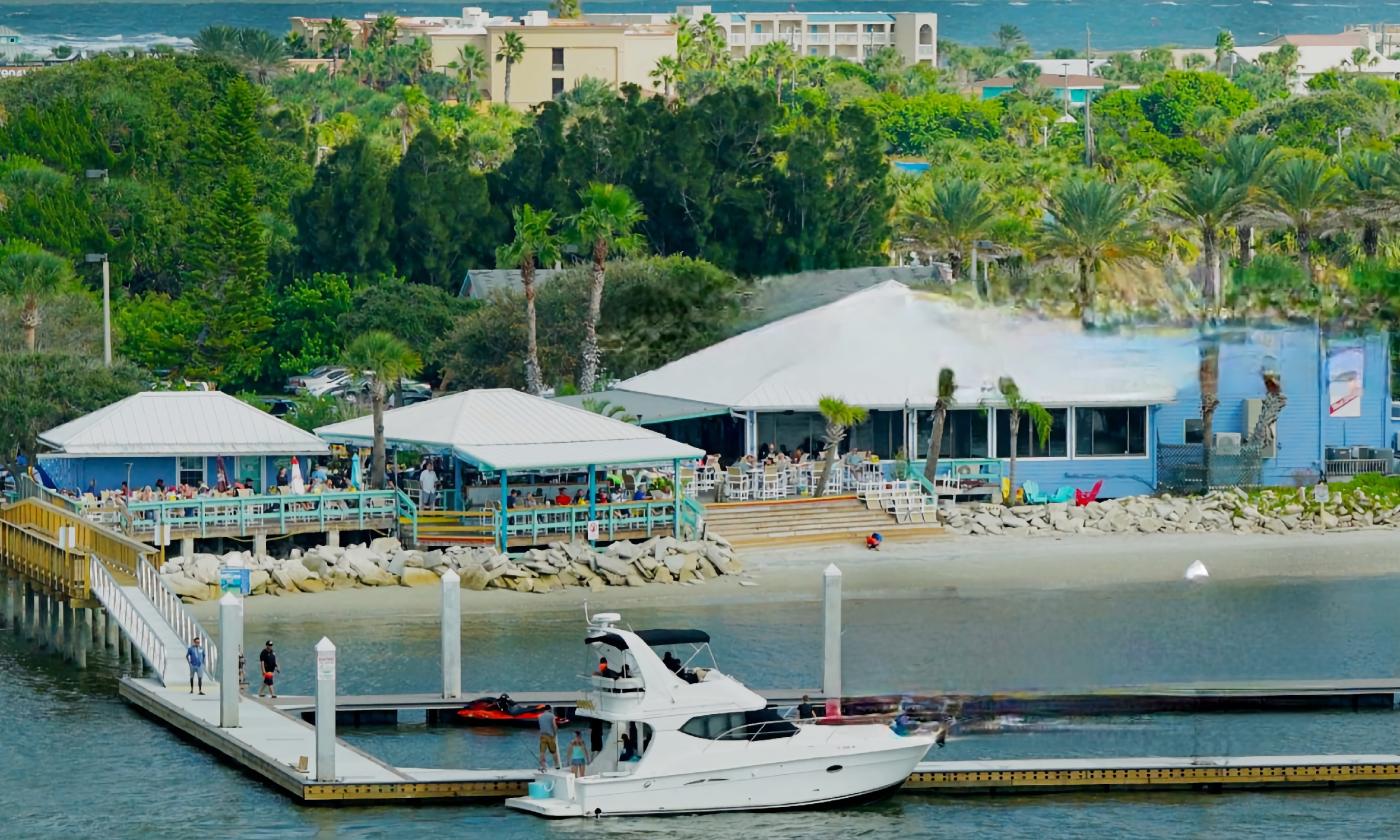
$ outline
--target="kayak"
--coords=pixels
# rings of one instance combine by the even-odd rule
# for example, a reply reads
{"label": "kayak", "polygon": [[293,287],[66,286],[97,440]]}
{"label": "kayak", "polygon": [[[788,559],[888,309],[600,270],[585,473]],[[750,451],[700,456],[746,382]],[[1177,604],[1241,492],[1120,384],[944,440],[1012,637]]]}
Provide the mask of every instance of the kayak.
{"label": "kayak", "polygon": [[473,724],[537,725],[539,716],[550,706],[546,704],[525,704],[512,702],[508,697],[484,697],[469,702],[455,713],[459,722]]}

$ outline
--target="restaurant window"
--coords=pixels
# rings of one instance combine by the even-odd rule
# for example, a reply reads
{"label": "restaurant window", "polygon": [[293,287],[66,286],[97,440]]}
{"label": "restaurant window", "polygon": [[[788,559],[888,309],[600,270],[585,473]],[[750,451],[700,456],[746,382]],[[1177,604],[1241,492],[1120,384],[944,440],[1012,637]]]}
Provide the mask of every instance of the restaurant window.
{"label": "restaurant window", "polygon": [[[942,441],[939,454],[940,459],[988,458],[987,414],[979,409],[956,409],[948,411],[945,421]],[[927,458],[929,438],[932,432],[933,410],[919,410],[918,415],[918,437],[917,450],[919,458]]]}
{"label": "restaurant window", "polygon": [[564,71],[564,48],[551,48],[551,62],[553,71]]}
{"label": "restaurant window", "polygon": [[203,457],[183,457],[178,457],[177,483],[197,487],[205,481],[205,465]]}
{"label": "restaurant window", "polygon": [[[1067,426],[1068,410],[1064,408],[1049,408],[1048,412],[1052,421],[1046,444],[1042,446],[1039,432],[1026,413],[1022,412],[1016,451],[1019,458],[1058,457],[1068,457],[1068,431]],[[1010,411],[998,408],[995,412],[996,432],[996,458],[1006,458],[1010,456]]]}
{"label": "restaurant window", "polygon": [[1202,444],[1204,440],[1204,427],[1203,420],[1199,418],[1187,418],[1183,424],[1183,442],[1186,444]]}
{"label": "restaurant window", "polygon": [[551,82],[551,88],[552,96],[559,96],[565,91],[565,83],[563,78],[554,78]]}
{"label": "restaurant window", "polygon": [[1116,407],[1112,408],[1075,408],[1075,452],[1077,457],[1146,456],[1146,432],[1147,420],[1145,407]]}

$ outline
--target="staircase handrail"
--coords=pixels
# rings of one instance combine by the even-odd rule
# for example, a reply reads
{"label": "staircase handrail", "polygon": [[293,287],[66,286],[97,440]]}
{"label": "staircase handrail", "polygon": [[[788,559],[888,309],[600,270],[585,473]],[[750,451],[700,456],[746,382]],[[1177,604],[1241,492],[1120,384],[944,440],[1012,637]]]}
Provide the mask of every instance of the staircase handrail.
{"label": "staircase handrail", "polygon": [[157,633],[144,618],[105,565],[94,553],[89,558],[90,589],[135,645],[145,660],[157,673],[163,684],[168,684],[167,666],[168,660],[164,644]]}
{"label": "staircase handrail", "polygon": [[396,520],[402,535],[403,521],[406,514],[411,524],[410,539],[410,544],[417,545],[419,536],[418,529],[419,522],[418,507],[411,497],[401,489],[395,490],[397,502]]}
{"label": "staircase handrail", "polygon": [[138,588],[146,595],[161,616],[183,642],[190,644],[198,637],[205,652],[205,673],[212,678],[219,673],[218,666],[219,651],[211,636],[206,632],[200,623],[188,610],[180,598],[164,581],[154,566],[142,559],[139,566],[137,577]]}
{"label": "staircase handrail", "polygon": [[56,539],[62,527],[73,526],[76,545],[72,547],[78,552],[96,554],[109,566],[120,572],[135,576],[138,559],[156,556],[156,549],[117,531],[91,521],[80,515],[36,498],[26,498],[5,507],[0,516],[10,523],[25,526]]}
{"label": "staircase handrail", "polygon": [[693,538],[699,538],[703,536],[701,530],[706,514],[705,506],[696,499],[687,495],[679,497],[680,511],[680,523],[683,530],[688,527]]}

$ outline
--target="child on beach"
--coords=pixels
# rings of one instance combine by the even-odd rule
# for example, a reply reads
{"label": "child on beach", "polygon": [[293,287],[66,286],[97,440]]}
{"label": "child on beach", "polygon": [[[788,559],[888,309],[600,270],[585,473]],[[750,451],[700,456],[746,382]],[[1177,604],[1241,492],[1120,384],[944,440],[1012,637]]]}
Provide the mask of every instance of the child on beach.
{"label": "child on beach", "polygon": [[866,539],[866,546],[868,550],[878,551],[882,542],[882,537],[878,532],[870,534]]}

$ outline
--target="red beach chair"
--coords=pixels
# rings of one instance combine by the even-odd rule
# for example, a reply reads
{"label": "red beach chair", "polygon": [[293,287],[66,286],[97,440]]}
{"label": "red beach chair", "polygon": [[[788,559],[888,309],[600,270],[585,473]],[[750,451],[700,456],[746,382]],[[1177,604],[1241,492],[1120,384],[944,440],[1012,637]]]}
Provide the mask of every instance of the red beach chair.
{"label": "red beach chair", "polygon": [[1075,491],[1075,501],[1077,506],[1085,506],[1091,502],[1095,501],[1103,485],[1103,480],[1098,480],[1088,492],[1077,489]]}

